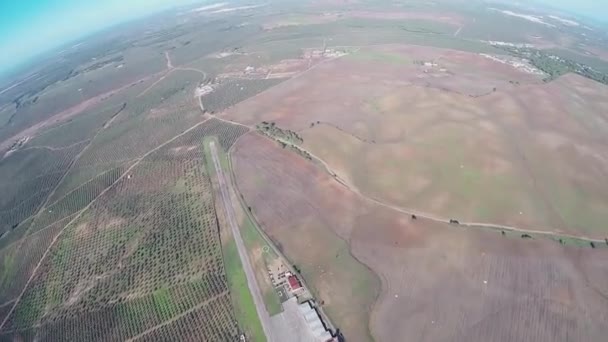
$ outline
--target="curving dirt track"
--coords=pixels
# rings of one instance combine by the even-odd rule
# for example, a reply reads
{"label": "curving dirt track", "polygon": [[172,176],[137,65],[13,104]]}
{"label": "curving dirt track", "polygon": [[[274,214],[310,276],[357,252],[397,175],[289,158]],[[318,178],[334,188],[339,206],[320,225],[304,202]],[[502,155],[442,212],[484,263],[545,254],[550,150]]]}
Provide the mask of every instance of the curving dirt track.
{"label": "curving dirt track", "polygon": [[411,216],[364,200],[313,164],[257,134],[249,133],[241,138],[234,147],[232,155],[238,188],[263,228],[294,264],[301,266],[305,278],[325,303],[326,312],[349,341],[392,340],[427,341],[530,341],[550,342],[560,340],[599,341],[608,331],[608,249],[565,247],[550,241],[532,240],[503,236],[499,232],[474,230],[419,218],[413,221]]}

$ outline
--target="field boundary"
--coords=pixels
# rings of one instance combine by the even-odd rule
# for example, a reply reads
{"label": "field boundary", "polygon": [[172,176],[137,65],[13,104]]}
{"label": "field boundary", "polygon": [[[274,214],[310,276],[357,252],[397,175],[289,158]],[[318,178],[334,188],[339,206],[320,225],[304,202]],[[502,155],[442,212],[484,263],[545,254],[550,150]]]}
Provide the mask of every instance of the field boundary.
{"label": "field boundary", "polygon": [[[440,223],[449,224],[454,224],[453,219],[445,218],[432,214],[387,203],[362,193],[357,187],[340,178],[332,169],[328,163],[308,150],[300,146],[295,146],[290,142],[279,138],[278,141],[287,145],[295,147],[307,153],[317,162],[321,164],[332,177],[337,182],[365,200],[384,207],[400,212],[400,213],[425,219]],[[593,238],[587,236],[561,233],[552,229],[530,229],[493,223],[479,222],[459,222],[456,226],[468,228],[521,233],[538,235],[555,239],[566,238],[579,240],[585,242],[603,244],[608,242],[605,239]],[[216,116],[216,118],[227,123],[243,126],[248,128],[253,131],[257,130],[253,127]],[[267,139],[274,140],[263,134],[259,134]]]}

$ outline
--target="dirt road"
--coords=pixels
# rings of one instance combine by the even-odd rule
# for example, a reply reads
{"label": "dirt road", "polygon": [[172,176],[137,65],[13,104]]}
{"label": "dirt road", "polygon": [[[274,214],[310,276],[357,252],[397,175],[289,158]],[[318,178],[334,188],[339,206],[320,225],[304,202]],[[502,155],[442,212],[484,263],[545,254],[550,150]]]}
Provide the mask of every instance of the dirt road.
{"label": "dirt road", "polygon": [[[354,185],[339,177],[337,173],[333,171],[330,165],[321,158],[310,151],[305,149],[300,146],[293,146],[307,153],[317,162],[324,167],[327,172],[334,177],[335,180],[357,195],[366,200],[373,203],[402,213],[408,215],[415,215],[416,217],[447,224],[451,224],[451,219],[438,216],[433,214],[410,208],[406,208],[388,203],[363,193]],[[588,242],[599,243],[605,243],[605,239],[594,238],[587,236],[570,234],[558,231],[548,227],[544,228],[522,228],[513,226],[483,222],[466,222],[460,221],[458,226],[466,228],[483,229],[501,230],[526,234],[533,234],[557,239],[562,238],[570,238]],[[217,116],[214,118],[229,123],[249,128],[250,130],[255,131],[255,127],[246,125]],[[294,145],[289,141],[278,138],[271,138],[262,134],[266,138],[279,141],[287,145]]]}
{"label": "dirt road", "polygon": [[220,190],[220,194],[224,207],[227,220],[235,240],[239,256],[246,276],[249,289],[252,295],[261,324],[265,335],[268,342],[274,342],[275,340],[272,335],[272,330],[269,315],[264,304],[260,288],[257,283],[255,275],[237,223],[228,190],[225,176],[220,164],[215,143],[211,141],[210,148]]}

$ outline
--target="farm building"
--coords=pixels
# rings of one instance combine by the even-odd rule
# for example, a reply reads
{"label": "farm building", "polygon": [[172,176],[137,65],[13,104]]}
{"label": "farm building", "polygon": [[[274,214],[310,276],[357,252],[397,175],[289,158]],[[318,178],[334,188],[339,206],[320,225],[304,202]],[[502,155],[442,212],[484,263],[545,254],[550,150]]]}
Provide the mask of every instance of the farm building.
{"label": "farm building", "polygon": [[283,303],[283,312],[271,317],[271,323],[275,336],[279,341],[302,342],[323,342],[336,341],[322,320],[316,309],[310,301],[299,304],[296,297],[293,297]]}
{"label": "farm building", "polygon": [[326,328],[321,318],[316,310],[310,301],[306,302],[298,305],[298,309],[305,320],[309,329],[315,337],[317,341],[324,342],[333,341],[333,338],[331,334]]}
{"label": "farm building", "polygon": [[287,280],[289,284],[290,288],[290,289],[292,292],[296,292],[298,290],[302,289],[302,287],[301,283],[297,277],[297,276],[290,274],[287,275]]}

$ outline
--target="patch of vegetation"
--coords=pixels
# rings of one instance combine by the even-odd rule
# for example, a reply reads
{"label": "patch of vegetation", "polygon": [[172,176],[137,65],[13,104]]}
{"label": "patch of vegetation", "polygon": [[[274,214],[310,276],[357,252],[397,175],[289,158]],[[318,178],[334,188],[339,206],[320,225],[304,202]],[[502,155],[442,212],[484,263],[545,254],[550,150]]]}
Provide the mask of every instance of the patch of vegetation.
{"label": "patch of vegetation", "polygon": [[555,54],[549,51],[540,50],[526,47],[521,47],[501,46],[500,48],[506,51],[510,54],[517,57],[528,59],[532,65],[547,74],[545,81],[548,82],[568,73],[575,73],[595,81],[608,85],[608,74],[597,70],[587,65]]}
{"label": "patch of vegetation", "polygon": [[274,122],[263,122],[257,125],[256,127],[259,132],[275,141],[283,148],[287,148],[298,154],[308,160],[312,161],[313,159],[311,155],[306,151],[298,146],[303,143],[303,139],[295,132],[288,130],[279,128]]}
{"label": "patch of vegetation", "polygon": [[261,133],[262,133],[276,140],[295,145],[299,145],[304,142],[302,138],[295,132],[287,129],[283,129],[279,127],[273,122],[267,122],[265,121],[255,126]]}
{"label": "patch of vegetation", "polygon": [[252,296],[249,290],[246,277],[242,267],[235,241],[232,238],[229,243],[225,245],[223,249],[224,263],[231,295],[234,305],[235,315],[240,325],[254,341],[266,341],[265,336],[260,322],[257,313]]}

